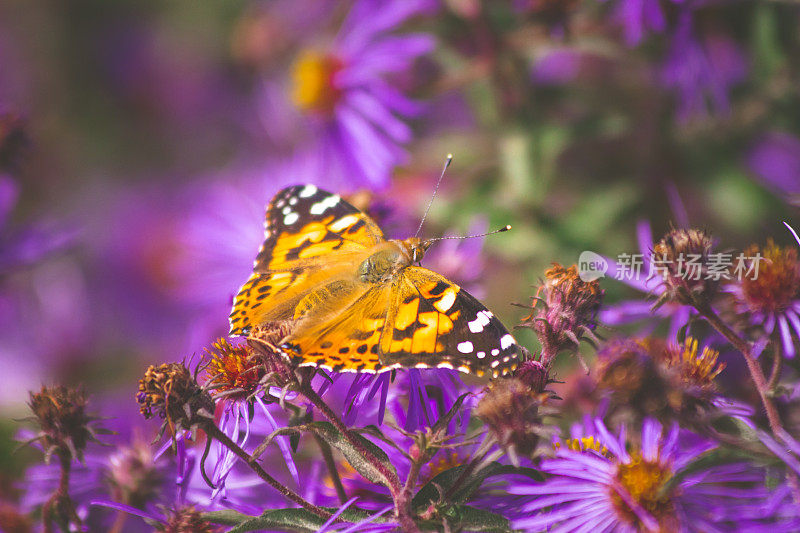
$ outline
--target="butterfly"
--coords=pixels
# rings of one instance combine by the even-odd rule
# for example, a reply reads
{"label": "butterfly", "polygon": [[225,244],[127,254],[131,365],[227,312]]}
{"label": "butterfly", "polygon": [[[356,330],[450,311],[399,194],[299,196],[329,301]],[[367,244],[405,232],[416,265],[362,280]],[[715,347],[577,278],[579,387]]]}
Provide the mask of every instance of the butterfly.
{"label": "butterfly", "polygon": [[300,366],[319,366],[333,371],[377,373],[397,368],[447,368],[482,376],[496,377],[514,372],[524,352],[500,321],[480,302],[457,285],[434,271],[417,266],[432,242],[413,237],[405,240],[388,240],[374,220],[338,196],[309,184],[284,188],[271,201],[266,211],[265,238],[256,258],[253,273],[236,295],[230,317],[230,335],[249,335],[255,327],[275,325],[289,332],[276,345],[292,362]]}

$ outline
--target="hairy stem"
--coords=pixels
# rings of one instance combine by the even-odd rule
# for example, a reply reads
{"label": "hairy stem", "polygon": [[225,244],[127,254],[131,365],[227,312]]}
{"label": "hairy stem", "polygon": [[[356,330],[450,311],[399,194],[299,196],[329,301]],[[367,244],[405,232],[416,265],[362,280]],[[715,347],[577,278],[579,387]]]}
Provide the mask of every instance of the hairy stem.
{"label": "hairy stem", "polygon": [[208,435],[208,436],[217,440],[224,446],[230,450],[246,463],[259,477],[289,500],[299,505],[310,512],[324,519],[328,519],[331,515],[328,511],[309,502],[274,478],[263,469],[259,463],[255,460],[245,451],[233,441],[212,422],[204,423],[202,428]]}
{"label": "hairy stem", "polygon": [[767,390],[771,392],[774,390],[779,380],[782,369],[783,356],[780,345],[779,343],[774,343],[775,348],[773,352],[773,362],[768,383],[767,384]]}

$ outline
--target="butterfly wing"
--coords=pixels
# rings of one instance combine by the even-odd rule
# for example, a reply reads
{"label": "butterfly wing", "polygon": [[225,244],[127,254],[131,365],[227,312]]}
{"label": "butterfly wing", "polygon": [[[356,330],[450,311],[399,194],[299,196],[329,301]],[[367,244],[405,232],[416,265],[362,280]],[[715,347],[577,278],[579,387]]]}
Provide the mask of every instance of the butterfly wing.
{"label": "butterfly wing", "polygon": [[279,192],[271,201],[266,211],[265,238],[256,258],[253,275],[243,285],[235,298],[230,317],[230,335],[246,335],[254,325],[276,322],[294,319],[296,305],[310,293],[338,279],[347,279],[373,246],[384,240],[381,230],[369,217],[336,195],[320,189],[313,185],[289,187]]}
{"label": "butterfly wing", "polygon": [[390,311],[381,339],[380,362],[387,367],[429,367],[450,368],[480,376],[487,375],[494,377],[510,373],[518,366],[523,353],[514,338],[494,315],[474,297],[446,278],[426,268],[410,266],[402,271],[395,283],[389,307]]}

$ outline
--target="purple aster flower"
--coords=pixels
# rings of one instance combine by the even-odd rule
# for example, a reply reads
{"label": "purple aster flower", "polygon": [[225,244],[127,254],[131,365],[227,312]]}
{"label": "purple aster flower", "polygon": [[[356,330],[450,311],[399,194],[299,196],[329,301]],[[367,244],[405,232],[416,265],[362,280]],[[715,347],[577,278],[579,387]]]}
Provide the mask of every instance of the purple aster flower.
{"label": "purple aster flower", "polygon": [[747,66],[744,56],[733,40],[721,35],[709,35],[700,40],[694,35],[691,11],[683,9],[678,24],[672,39],[671,49],[662,68],[661,77],[664,84],[675,91],[678,99],[677,114],[679,120],[686,121],[696,116],[706,116],[710,104],[713,112],[717,114],[727,114],[730,106],[728,96],[730,89],[744,79],[747,73]]}
{"label": "purple aster flower", "polygon": [[749,258],[744,263],[747,270],[739,275],[734,276],[734,280],[726,287],[727,291],[733,294],[737,310],[745,316],[751,324],[763,328],[762,348],[765,341],[773,335],[778,335],[785,358],[793,358],[797,351],[794,337],[800,337],[800,261],[796,247],[780,247],[770,240],[764,248],[754,245],[743,252],[744,257]]}
{"label": "purple aster flower", "polygon": [[794,197],[800,194],[800,139],[790,133],[778,131],[771,131],[759,138],[746,155],[746,164],[751,173],[763,183],[783,196]]}
{"label": "purple aster flower", "polygon": [[[642,333],[646,334],[652,331],[660,320],[669,319],[669,338],[676,338],[681,327],[685,325],[694,311],[691,307],[669,300],[657,309],[652,309],[652,302],[645,300],[635,299],[604,306],[599,313],[600,322],[612,326],[644,321],[646,325]],[[651,226],[647,221],[640,221],[637,225],[637,237],[639,245],[639,254],[630,254],[624,257],[620,256],[623,261],[608,260],[609,268],[606,275],[619,280],[631,287],[655,298],[661,297],[667,289],[660,277],[652,274],[651,256],[654,244]]]}
{"label": "purple aster flower", "polygon": [[767,495],[763,473],[751,465],[739,463],[711,466],[687,474],[668,489],[666,483],[700,455],[714,448],[714,444],[680,429],[675,425],[665,432],[658,422],[648,418],[643,422],[640,445],[630,447],[624,426],[613,436],[601,420],[595,419],[593,433],[569,439],[557,448],[555,458],[543,461],[541,469],[551,476],[542,484],[526,483],[510,487],[510,492],[529,496],[530,500],[522,506],[520,515],[513,522],[513,526],[528,531],[665,531],[738,531],[737,521],[743,517],[764,518],[761,503]]}
{"label": "purple aster flower", "polygon": [[[299,133],[308,137],[294,156],[294,164],[304,167],[308,175],[326,177],[328,187],[334,184],[338,187],[357,185],[378,188],[387,187],[392,169],[404,161],[405,153],[402,146],[412,140],[411,128],[401,119],[419,114],[422,108],[404,95],[398,87],[397,79],[407,73],[415,60],[433,49],[433,39],[425,34],[390,35],[393,30],[410,18],[433,8],[435,4],[430,0],[376,2],[372,0],[359,0],[354,4],[336,36],[326,45],[306,48],[297,55],[292,68],[290,98],[297,115],[290,123],[302,126]],[[266,87],[266,107],[284,109],[290,106],[268,89],[271,84]],[[261,114],[268,117],[273,114],[265,109]]]}
{"label": "purple aster flower", "polygon": [[[613,8],[612,16],[622,27],[625,40],[629,47],[637,45],[645,38],[648,33],[662,33],[666,28],[666,17],[660,0],[618,0]],[[670,0],[674,4],[682,4],[684,0]]]}

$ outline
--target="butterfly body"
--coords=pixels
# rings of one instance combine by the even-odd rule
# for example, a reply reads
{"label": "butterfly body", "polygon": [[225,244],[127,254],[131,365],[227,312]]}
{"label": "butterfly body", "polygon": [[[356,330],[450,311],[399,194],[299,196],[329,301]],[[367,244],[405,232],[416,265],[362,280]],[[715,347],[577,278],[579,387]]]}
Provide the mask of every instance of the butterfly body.
{"label": "butterfly body", "polygon": [[479,375],[497,376],[509,373],[517,366],[522,351],[497,318],[473,297],[443,276],[414,264],[421,260],[431,243],[414,237],[404,240],[387,240],[373,220],[337,196],[308,185],[287,188],[277,194],[267,208],[266,239],[257,257],[253,273],[236,296],[230,319],[232,335],[249,334],[254,326],[276,323],[290,332],[278,344],[285,355],[299,365],[321,366],[336,371],[381,372],[397,368],[450,368]]}

